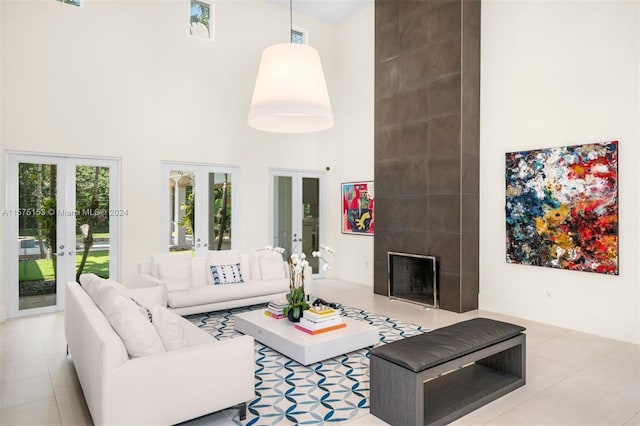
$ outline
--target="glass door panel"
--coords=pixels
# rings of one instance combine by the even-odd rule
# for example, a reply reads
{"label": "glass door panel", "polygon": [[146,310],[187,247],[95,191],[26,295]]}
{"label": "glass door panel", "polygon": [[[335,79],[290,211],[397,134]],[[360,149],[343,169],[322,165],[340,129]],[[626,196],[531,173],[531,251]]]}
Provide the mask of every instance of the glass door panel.
{"label": "glass door panel", "polygon": [[299,248],[294,246],[292,213],[293,209],[293,190],[292,192],[293,178],[290,176],[276,176],[273,177],[273,201],[274,205],[273,224],[273,239],[272,243],[274,247],[280,247],[284,248],[287,255],[299,250]]}
{"label": "glass door panel", "polygon": [[18,165],[18,209],[14,212],[18,223],[18,310],[20,311],[57,305],[57,258],[56,254],[57,228],[57,172],[58,168],[56,164],[32,163],[20,163]]}
{"label": "glass door panel", "polygon": [[169,205],[170,218],[169,229],[170,238],[169,243],[169,252],[189,251],[193,249],[194,234],[195,224],[195,172],[190,170],[170,170],[168,183],[170,196]]}
{"label": "glass door panel", "polygon": [[124,215],[124,210],[111,209],[109,201],[110,181],[110,172],[109,167],[105,167],[86,165],[76,165],[75,218],[75,253],[71,250],[70,255],[75,255],[75,278],[77,282],[82,273],[93,273],[105,279],[110,277],[110,249],[111,245],[110,224],[110,215]]}
{"label": "glass door panel", "polygon": [[232,223],[232,190],[231,175],[228,173],[208,173],[209,182],[208,189],[209,189],[208,200],[210,200],[208,212],[208,245],[210,250],[227,250],[231,248]]}
{"label": "glass door panel", "polygon": [[319,178],[302,177],[302,204],[301,208],[302,216],[302,250],[306,255],[313,272],[316,275],[319,271],[319,259],[312,256],[312,253],[319,250],[320,215]]}

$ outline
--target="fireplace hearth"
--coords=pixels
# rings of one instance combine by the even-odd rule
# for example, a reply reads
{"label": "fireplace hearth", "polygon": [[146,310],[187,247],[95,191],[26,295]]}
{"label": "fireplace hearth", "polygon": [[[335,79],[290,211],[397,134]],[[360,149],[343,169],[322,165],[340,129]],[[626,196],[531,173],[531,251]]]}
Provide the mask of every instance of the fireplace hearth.
{"label": "fireplace hearth", "polygon": [[391,299],[398,299],[420,304],[429,307],[437,308],[439,305],[438,282],[438,262],[435,256],[424,255],[393,252],[388,252],[388,294]]}

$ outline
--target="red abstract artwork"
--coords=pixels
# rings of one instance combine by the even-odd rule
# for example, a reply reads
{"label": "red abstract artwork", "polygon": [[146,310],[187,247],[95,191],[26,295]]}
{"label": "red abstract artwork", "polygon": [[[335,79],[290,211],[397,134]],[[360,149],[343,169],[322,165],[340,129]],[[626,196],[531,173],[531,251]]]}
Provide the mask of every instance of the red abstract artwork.
{"label": "red abstract artwork", "polygon": [[374,183],[370,181],[366,182],[342,183],[342,233],[348,233],[368,235],[374,235]]}

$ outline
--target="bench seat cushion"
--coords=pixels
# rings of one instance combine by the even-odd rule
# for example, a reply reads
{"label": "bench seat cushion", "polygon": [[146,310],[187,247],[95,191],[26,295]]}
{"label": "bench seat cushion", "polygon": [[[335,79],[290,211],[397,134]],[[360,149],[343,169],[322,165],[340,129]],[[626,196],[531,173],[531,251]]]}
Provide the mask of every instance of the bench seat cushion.
{"label": "bench seat cushion", "polygon": [[408,369],[416,373],[476,351],[508,339],[519,334],[526,329],[514,324],[483,318],[475,318],[426,333],[386,344],[372,350],[369,355],[379,357]]}

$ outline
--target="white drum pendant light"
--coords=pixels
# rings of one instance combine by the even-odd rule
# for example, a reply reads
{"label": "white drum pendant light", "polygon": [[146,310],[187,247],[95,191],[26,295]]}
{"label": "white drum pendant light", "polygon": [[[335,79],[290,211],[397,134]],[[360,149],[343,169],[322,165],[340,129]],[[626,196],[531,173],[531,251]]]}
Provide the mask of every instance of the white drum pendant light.
{"label": "white drum pendant light", "polygon": [[319,55],[315,49],[306,45],[291,43],[271,45],[263,51],[253,94],[248,121],[250,127],[260,130],[278,133],[308,133],[328,129],[334,125],[332,111]]}

